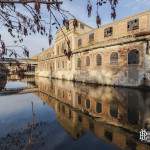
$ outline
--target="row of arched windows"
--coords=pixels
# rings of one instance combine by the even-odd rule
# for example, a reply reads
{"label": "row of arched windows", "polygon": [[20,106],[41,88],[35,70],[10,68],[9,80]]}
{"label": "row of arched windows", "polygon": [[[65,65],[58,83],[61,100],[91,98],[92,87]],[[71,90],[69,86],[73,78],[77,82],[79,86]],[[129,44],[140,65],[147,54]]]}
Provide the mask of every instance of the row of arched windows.
{"label": "row of arched windows", "polygon": [[[131,50],[128,54],[128,64],[139,64],[139,51],[135,49],[133,50]],[[119,56],[117,52],[112,52],[110,56],[110,64],[115,65],[117,65],[118,64]],[[101,54],[97,54],[96,57],[96,65],[98,66],[102,65],[102,58]],[[88,55],[86,58],[86,66],[90,66],[90,58]],[[77,67],[81,67],[81,60],[79,57],[77,60]]]}
{"label": "row of arched windows", "polygon": [[[111,101],[110,104],[110,112],[109,112],[112,117],[117,118],[118,114],[118,105],[115,101]],[[97,102],[96,105],[96,109],[95,107],[96,113],[102,113],[102,103],[101,102]],[[91,101],[88,99],[85,100],[85,105],[86,109],[90,109],[91,105]],[[78,95],[78,105],[81,105],[82,103],[81,95]]]}

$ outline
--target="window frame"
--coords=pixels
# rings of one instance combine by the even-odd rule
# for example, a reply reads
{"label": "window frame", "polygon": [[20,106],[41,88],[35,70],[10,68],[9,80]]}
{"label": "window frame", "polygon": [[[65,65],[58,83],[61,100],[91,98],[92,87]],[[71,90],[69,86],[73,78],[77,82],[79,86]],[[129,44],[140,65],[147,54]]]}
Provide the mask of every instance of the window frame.
{"label": "window frame", "polygon": [[[127,31],[132,31],[140,29],[139,28],[139,18],[134,18],[136,19],[129,20],[127,23]],[[136,20],[137,23],[135,23]],[[132,27],[129,27],[130,26]]]}
{"label": "window frame", "polygon": [[86,26],[82,23],[80,23],[80,29],[84,29],[85,27]]}
{"label": "window frame", "polygon": [[95,34],[94,33],[90,33],[89,36],[89,43],[90,43],[94,42],[95,36]]}
{"label": "window frame", "polygon": [[[113,27],[111,26],[111,27],[108,27],[104,29],[104,36],[105,38],[113,36]],[[111,32],[110,31],[111,31]],[[109,32],[110,32],[110,33]]]}
{"label": "window frame", "polygon": [[[82,47],[82,39],[80,39],[82,38],[78,39],[78,48]],[[79,41],[80,41],[80,42],[79,43]]]}
{"label": "window frame", "polygon": [[[110,61],[110,65],[118,65],[119,63],[119,53],[117,52],[112,52],[110,55],[110,59],[109,57]],[[112,61],[112,54],[115,54],[113,53],[117,54],[117,61],[115,60]]]}
{"label": "window frame", "polygon": [[[140,63],[140,51],[136,49],[134,49],[130,50],[127,54],[127,63],[129,66],[132,65],[139,65]],[[138,52],[138,63],[129,63],[129,54],[130,54],[134,51]],[[133,57],[133,56],[132,55],[132,57]],[[132,59],[132,61],[133,61],[133,60]]]}
{"label": "window frame", "polygon": [[90,56],[86,56],[86,66],[89,67],[90,65]]}
{"label": "window frame", "polygon": [[[96,66],[101,66],[102,64],[102,55],[100,54],[96,54]],[[101,56],[99,57],[101,60],[100,65],[98,62],[98,56]]]}
{"label": "window frame", "polygon": [[[78,57],[77,60],[77,68],[81,68],[81,58]],[[80,61],[80,66],[79,64]]]}

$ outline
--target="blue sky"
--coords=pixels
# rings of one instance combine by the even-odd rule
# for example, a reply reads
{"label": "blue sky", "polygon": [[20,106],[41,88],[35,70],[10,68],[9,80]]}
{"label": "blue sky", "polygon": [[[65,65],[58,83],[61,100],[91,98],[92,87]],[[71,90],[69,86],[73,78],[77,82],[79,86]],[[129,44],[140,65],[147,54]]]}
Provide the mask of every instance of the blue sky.
{"label": "blue sky", "polygon": [[[119,2],[118,6],[117,7],[117,15],[116,20],[118,20],[130,15],[134,15],[134,14],[142,12],[148,10],[150,10],[150,0],[118,0]],[[76,18],[89,25],[93,27],[96,27],[95,20],[95,15],[96,9],[94,6],[93,10],[93,14],[89,19],[87,16],[86,8],[87,0],[72,0],[72,2],[71,2],[68,0],[64,0],[64,2],[62,6],[65,9],[70,11]],[[30,53],[32,56],[40,52],[41,52],[42,48],[46,49],[49,47],[47,38],[39,35],[34,35],[36,36],[32,36],[25,38],[24,43],[24,45],[28,45],[26,46],[30,49]],[[102,19],[102,25],[105,24],[109,23],[113,21],[110,17],[110,7],[111,6],[107,5],[103,7],[102,7],[99,12]],[[7,45],[15,45],[11,42],[13,41],[11,37],[7,34],[5,30],[4,30],[2,35],[3,37],[7,43]],[[95,4],[95,1],[97,0],[92,0],[93,4]],[[53,32],[55,33],[55,29]]]}

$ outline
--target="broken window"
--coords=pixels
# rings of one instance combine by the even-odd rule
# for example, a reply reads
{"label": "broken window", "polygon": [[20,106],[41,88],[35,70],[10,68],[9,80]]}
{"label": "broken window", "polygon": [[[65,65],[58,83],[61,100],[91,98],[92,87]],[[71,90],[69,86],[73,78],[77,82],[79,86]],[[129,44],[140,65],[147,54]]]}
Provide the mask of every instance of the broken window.
{"label": "broken window", "polygon": [[112,36],[113,32],[113,28],[111,27],[109,27],[105,29],[104,32],[104,37],[107,37]]}
{"label": "broken window", "polygon": [[118,64],[118,53],[116,52],[112,52],[110,56],[110,64]]}
{"label": "broken window", "polygon": [[128,64],[139,64],[139,51],[135,49],[136,50],[131,50],[128,54]]}
{"label": "broken window", "polygon": [[139,29],[139,19],[135,19],[133,20],[132,20],[127,23],[127,27],[128,31],[130,31],[134,30]]}

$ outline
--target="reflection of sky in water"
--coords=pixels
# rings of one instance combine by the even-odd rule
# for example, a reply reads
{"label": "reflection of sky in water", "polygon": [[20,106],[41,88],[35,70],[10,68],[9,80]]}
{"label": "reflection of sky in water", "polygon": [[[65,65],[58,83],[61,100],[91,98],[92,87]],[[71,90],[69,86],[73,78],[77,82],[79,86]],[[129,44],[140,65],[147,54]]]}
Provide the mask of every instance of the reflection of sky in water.
{"label": "reflection of sky in water", "polygon": [[6,88],[18,88],[27,87],[27,83],[25,83],[18,81],[11,81],[7,82],[7,83],[5,87]]}
{"label": "reflection of sky in water", "polygon": [[23,127],[26,127],[29,122],[31,123],[32,119],[32,106],[31,102],[35,103],[34,104],[34,109],[36,116],[36,120],[45,121],[52,121],[55,117],[54,113],[47,105],[43,105],[43,102],[36,96],[32,94],[26,94],[22,95],[18,95],[4,96],[0,96],[0,136],[1,136],[8,133],[13,129],[19,129]]}

